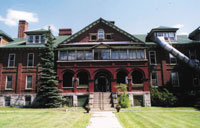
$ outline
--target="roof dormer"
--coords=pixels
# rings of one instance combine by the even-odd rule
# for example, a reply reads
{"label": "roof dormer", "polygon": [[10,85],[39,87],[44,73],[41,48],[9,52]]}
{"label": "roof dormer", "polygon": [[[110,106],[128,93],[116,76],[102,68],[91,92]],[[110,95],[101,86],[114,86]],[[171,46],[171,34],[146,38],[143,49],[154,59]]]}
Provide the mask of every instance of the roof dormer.
{"label": "roof dormer", "polygon": [[45,37],[47,32],[49,32],[49,30],[43,29],[40,29],[36,30],[29,30],[24,32],[27,34],[27,39],[26,44],[45,44],[46,42]]}
{"label": "roof dormer", "polygon": [[200,27],[198,27],[198,28],[194,30],[194,31],[189,34],[189,39],[197,41],[200,41]]}
{"label": "roof dormer", "polygon": [[174,28],[162,26],[159,27],[155,28],[154,28],[147,34],[146,41],[149,42],[154,41],[156,37],[164,37],[165,40],[171,42],[177,41],[176,40],[176,32],[178,29],[179,28]]}

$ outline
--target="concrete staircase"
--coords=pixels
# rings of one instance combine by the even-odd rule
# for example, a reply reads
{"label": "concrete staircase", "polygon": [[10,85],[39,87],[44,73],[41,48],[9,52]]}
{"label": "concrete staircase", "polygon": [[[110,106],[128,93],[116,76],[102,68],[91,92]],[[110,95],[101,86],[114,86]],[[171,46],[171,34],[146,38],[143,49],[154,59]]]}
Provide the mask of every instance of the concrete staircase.
{"label": "concrete staircase", "polygon": [[92,110],[95,111],[103,111],[101,110],[108,111],[115,111],[114,107],[112,107],[112,102],[111,93],[109,92],[95,92],[94,95],[93,103],[93,107]]}

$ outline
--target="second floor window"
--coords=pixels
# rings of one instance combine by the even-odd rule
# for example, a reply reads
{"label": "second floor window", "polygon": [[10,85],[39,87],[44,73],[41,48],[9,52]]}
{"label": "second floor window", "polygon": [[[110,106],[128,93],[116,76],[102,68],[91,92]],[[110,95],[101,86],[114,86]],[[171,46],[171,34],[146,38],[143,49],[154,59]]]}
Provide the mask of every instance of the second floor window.
{"label": "second floor window", "polygon": [[170,64],[177,64],[177,60],[176,57],[175,57],[171,54],[169,54],[170,62]]}
{"label": "second floor window", "polygon": [[15,65],[15,54],[11,53],[10,55],[9,53],[8,62],[8,67],[14,67]]}
{"label": "second floor window", "polygon": [[149,51],[149,54],[150,64],[153,65],[157,64],[156,59],[156,51]]}
{"label": "second floor window", "polygon": [[6,77],[6,89],[12,89],[12,75],[11,77],[10,75]]}
{"label": "second floor window", "polygon": [[34,66],[34,53],[28,53],[27,64],[27,66]]}
{"label": "second floor window", "polygon": [[94,54],[94,59],[97,60],[109,60],[110,58],[110,49],[95,49]]}

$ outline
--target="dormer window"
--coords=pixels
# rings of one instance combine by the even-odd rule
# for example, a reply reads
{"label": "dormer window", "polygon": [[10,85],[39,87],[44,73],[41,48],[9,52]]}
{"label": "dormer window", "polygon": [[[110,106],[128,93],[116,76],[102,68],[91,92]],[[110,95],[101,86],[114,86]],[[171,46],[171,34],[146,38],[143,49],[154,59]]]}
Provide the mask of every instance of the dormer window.
{"label": "dormer window", "polygon": [[98,32],[98,39],[104,39],[104,30],[103,29],[99,29]]}
{"label": "dormer window", "polygon": [[43,35],[28,35],[27,40],[27,44],[44,44],[45,43],[45,39]]}
{"label": "dormer window", "polygon": [[163,38],[167,41],[175,41],[176,39],[176,37],[175,32],[158,32],[154,34],[158,37],[165,37]]}

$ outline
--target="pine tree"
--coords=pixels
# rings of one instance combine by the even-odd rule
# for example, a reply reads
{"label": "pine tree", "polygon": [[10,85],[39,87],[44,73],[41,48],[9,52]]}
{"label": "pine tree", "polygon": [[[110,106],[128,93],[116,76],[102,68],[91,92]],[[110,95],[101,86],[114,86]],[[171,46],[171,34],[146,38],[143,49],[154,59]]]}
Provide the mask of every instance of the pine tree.
{"label": "pine tree", "polygon": [[61,104],[61,96],[59,96],[59,94],[60,90],[57,87],[58,82],[56,78],[56,73],[54,69],[54,58],[53,37],[51,33],[50,28],[49,31],[46,35],[46,38],[47,42],[44,49],[42,49],[42,53],[40,55],[41,60],[40,63],[40,72],[39,70],[40,77],[38,83],[39,81],[39,89],[36,98],[35,105],[36,107],[49,108],[59,107]]}

